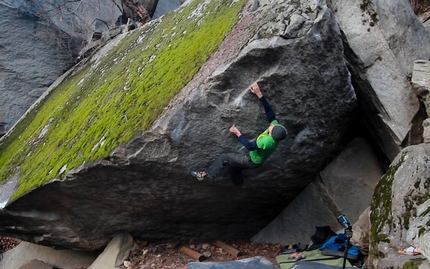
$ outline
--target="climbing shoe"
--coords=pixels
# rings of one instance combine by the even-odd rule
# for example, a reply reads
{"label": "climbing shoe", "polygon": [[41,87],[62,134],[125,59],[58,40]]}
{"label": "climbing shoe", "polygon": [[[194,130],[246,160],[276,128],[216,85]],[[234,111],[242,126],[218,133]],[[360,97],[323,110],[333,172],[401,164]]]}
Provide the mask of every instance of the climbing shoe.
{"label": "climbing shoe", "polygon": [[190,169],[190,173],[192,176],[198,178],[196,179],[200,181],[204,180],[207,176],[206,172],[202,170]]}

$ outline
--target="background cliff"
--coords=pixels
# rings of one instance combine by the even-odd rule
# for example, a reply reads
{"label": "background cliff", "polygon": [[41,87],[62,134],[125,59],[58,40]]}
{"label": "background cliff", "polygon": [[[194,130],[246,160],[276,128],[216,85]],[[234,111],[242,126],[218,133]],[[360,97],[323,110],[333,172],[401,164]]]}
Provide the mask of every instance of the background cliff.
{"label": "background cliff", "polygon": [[[254,240],[289,242],[308,238],[316,225],[336,225],[336,216],[345,211],[354,223],[370,204],[373,191],[389,164],[405,146],[422,143],[422,123],[427,116],[410,82],[415,60],[430,58],[429,36],[407,1],[363,3],[359,1],[346,4],[341,1],[303,1],[299,3],[263,1],[213,2],[192,1],[177,10],[132,31],[120,35],[77,64],[53,85],[2,141],[0,156],[2,187],[1,233],[46,245],[92,250],[102,247],[116,234],[124,232],[147,239],[232,238],[249,238],[258,233]],[[235,189],[226,175],[213,182],[198,182],[188,175],[188,168],[206,166],[218,153],[244,151],[237,139],[227,131],[234,122],[249,139],[259,134],[267,125],[261,105],[249,91],[249,85],[257,80],[279,119],[288,129],[289,135],[276,152],[262,168],[246,172],[246,189]],[[428,226],[422,226],[421,235],[427,234]],[[380,237],[373,237],[375,246],[379,244]]]}
{"label": "background cliff", "polygon": [[124,0],[94,1],[96,0],[82,1],[59,0],[53,1],[37,1],[5,0],[0,3],[1,25],[0,34],[2,38],[0,42],[1,55],[0,62],[1,77],[0,94],[0,135],[4,135],[19,119],[25,112],[47,89],[56,79],[74,65],[81,55],[88,54],[100,45],[103,32],[126,24],[130,18],[133,25],[140,25],[146,23],[152,18],[156,18],[180,6],[183,1],[177,0],[171,0],[158,2],[158,0],[134,1]]}

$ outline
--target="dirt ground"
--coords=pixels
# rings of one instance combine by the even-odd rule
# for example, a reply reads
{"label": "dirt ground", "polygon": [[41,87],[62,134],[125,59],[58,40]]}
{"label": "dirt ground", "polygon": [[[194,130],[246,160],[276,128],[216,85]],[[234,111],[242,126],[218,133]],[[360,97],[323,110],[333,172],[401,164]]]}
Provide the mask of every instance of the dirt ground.
{"label": "dirt ground", "polygon": [[258,256],[264,257],[276,266],[277,264],[275,257],[285,246],[277,244],[256,243],[244,240],[221,241],[239,252],[239,255],[231,254],[214,242],[193,242],[181,243],[177,242],[171,243],[161,243],[155,244],[142,241],[138,242],[138,247],[130,253],[128,257],[120,269],[129,269],[164,268],[168,269],[179,268],[183,268],[188,262],[196,262],[198,257],[192,257],[180,251],[183,246],[203,255],[201,257],[201,262],[222,262],[248,258]]}
{"label": "dirt ground", "polygon": [[[277,244],[256,243],[244,240],[229,240],[221,242],[238,251],[237,256],[236,253],[231,254],[221,247],[217,246],[216,242],[178,242],[152,243],[140,240],[136,240],[137,247],[129,253],[123,264],[117,269],[182,269],[187,263],[199,261],[197,257],[192,257],[180,251],[182,246],[201,254],[200,262],[222,262],[242,259],[259,256],[263,257],[271,262],[272,264],[277,265],[275,257],[285,246]],[[0,254],[16,247],[20,242],[20,240],[0,236]],[[78,269],[87,269],[85,268],[75,268]]]}
{"label": "dirt ground", "polygon": [[16,247],[20,242],[20,240],[15,239],[7,237],[4,237],[0,236],[0,253],[3,253],[7,251]]}

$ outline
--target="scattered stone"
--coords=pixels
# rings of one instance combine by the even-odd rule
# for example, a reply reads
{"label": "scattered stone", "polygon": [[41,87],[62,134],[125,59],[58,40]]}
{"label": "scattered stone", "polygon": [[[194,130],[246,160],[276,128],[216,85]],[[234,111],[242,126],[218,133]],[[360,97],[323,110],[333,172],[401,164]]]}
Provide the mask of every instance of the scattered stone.
{"label": "scattered stone", "polygon": [[0,236],[0,253],[3,253],[9,250],[14,248],[20,244],[21,240],[15,239],[13,238]]}
{"label": "scattered stone", "polygon": [[73,269],[78,268],[88,268],[93,263],[97,256],[98,253],[69,250],[58,250],[48,247],[34,244],[23,241],[20,244],[4,253],[3,252],[3,257],[0,261],[0,268],[19,268],[26,265],[34,260],[38,260],[55,268]]}
{"label": "scattered stone", "polygon": [[411,81],[413,89],[425,106],[427,114],[427,117],[430,117],[430,61],[424,60],[419,60],[414,62],[412,78]]}
{"label": "scattered stone", "polygon": [[[135,250],[125,259],[130,261],[129,269],[135,269],[146,268],[153,264],[154,264],[156,268],[183,268],[184,265],[195,260],[189,256],[180,252],[180,244],[173,249],[169,249],[165,246],[172,243],[150,243],[147,245],[148,253],[144,256],[138,251],[140,246]],[[276,256],[285,246],[277,244],[258,243],[242,240],[228,240],[226,243],[239,249],[244,254],[239,259],[244,259],[258,256],[263,257],[271,262],[271,263],[276,264]],[[201,253],[205,258],[204,262],[224,262],[237,260],[237,258],[224,251],[216,251],[216,247],[212,247],[214,242],[211,245],[212,251],[205,251]],[[205,242],[200,244],[202,245],[210,243]],[[124,267],[120,267],[120,269],[127,269]],[[200,245],[196,241],[195,245]],[[266,250],[265,252],[261,251],[262,249]],[[184,243],[181,245],[188,245]]]}
{"label": "scattered stone", "polygon": [[368,254],[369,246],[370,223],[370,205],[360,216],[358,220],[353,224],[353,235],[351,239],[351,243],[355,246],[359,248],[362,253],[366,255]]}
{"label": "scattered stone", "polygon": [[423,130],[424,128],[423,135],[423,142],[426,143],[430,143],[430,118],[428,118],[423,121]]}
{"label": "scattered stone", "polygon": [[91,265],[88,269],[100,269],[113,268],[123,264],[124,260],[128,255],[129,251],[135,248],[134,239],[128,234],[122,234],[114,237],[106,247],[104,250]]}
{"label": "scattered stone", "polygon": [[203,243],[202,245],[202,249],[204,250],[208,250],[211,246],[211,245],[207,243]]}
{"label": "scattered stone", "polygon": [[53,269],[53,266],[47,264],[41,261],[34,259],[32,260],[26,264],[18,268],[20,269]]}

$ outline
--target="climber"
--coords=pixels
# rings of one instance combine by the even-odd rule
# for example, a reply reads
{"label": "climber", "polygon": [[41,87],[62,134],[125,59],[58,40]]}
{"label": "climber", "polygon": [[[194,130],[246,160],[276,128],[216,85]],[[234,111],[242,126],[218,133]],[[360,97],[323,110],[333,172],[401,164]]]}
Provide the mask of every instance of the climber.
{"label": "climber", "polygon": [[249,90],[256,95],[263,105],[267,119],[269,123],[269,127],[254,140],[250,141],[243,136],[238,128],[234,124],[230,127],[229,131],[237,136],[246,149],[249,150],[249,154],[233,153],[225,153],[220,155],[210,166],[205,169],[190,169],[190,174],[195,177],[200,181],[206,178],[213,180],[215,178],[224,171],[228,165],[234,186],[239,187],[244,187],[244,182],[241,170],[246,169],[259,168],[271,154],[276,150],[278,143],[286,137],[287,133],[286,128],[279,124],[278,120],[276,119],[273,111],[265,97],[263,95],[257,82],[254,82]]}

